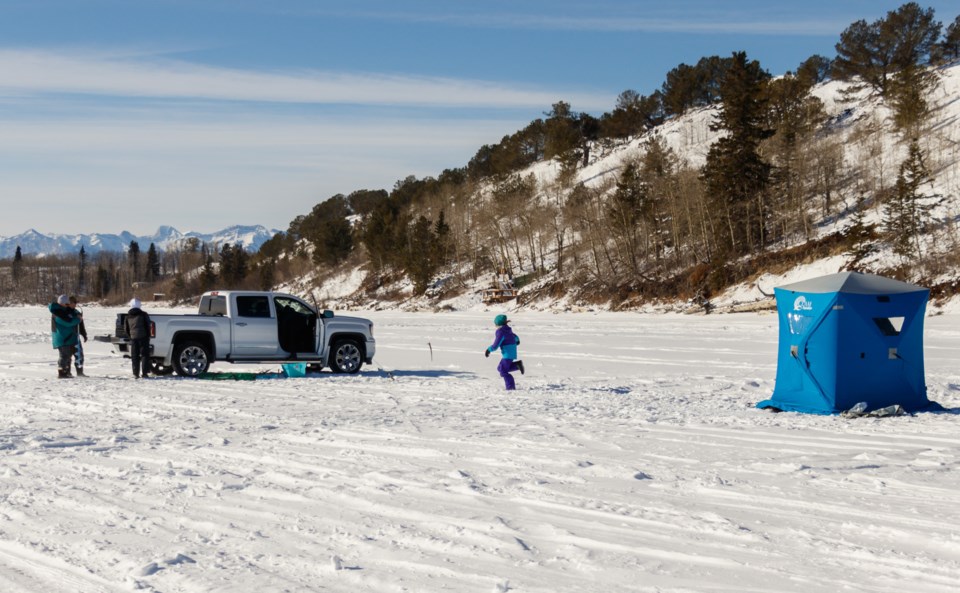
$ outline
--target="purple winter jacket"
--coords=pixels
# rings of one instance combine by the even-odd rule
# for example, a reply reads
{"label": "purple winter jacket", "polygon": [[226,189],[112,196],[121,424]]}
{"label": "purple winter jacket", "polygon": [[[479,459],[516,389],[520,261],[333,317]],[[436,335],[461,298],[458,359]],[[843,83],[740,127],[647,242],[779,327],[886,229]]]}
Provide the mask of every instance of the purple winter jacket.
{"label": "purple winter jacket", "polygon": [[497,329],[494,341],[492,345],[488,347],[488,351],[492,352],[500,349],[502,358],[509,360],[517,360],[517,346],[520,342],[519,338],[508,325],[503,325]]}

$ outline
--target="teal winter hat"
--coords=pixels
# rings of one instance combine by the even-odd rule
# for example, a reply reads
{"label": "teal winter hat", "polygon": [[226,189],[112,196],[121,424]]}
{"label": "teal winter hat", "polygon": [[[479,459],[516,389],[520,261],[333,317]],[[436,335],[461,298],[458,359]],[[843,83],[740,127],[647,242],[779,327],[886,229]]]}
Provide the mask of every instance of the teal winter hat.
{"label": "teal winter hat", "polygon": [[510,322],[506,315],[502,314],[498,314],[494,319],[494,324],[497,326],[502,326]]}

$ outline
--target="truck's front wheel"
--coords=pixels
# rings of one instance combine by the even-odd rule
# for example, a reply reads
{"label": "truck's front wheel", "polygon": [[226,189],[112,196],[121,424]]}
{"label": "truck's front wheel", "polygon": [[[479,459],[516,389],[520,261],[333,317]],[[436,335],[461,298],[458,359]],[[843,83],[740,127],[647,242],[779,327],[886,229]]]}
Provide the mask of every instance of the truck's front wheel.
{"label": "truck's front wheel", "polygon": [[360,370],[363,360],[362,352],[356,341],[348,339],[335,341],[331,349],[329,360],[329,367],[336,373],[356,374]]}
{"label": "truck's front wheel", "polygon": [[174,352],[173,362],[176,374],[187,377],[195,377],[207,371],[210,365],[210,358],[207,348],[204,344],[190,341],[182,343],[177,345]]}

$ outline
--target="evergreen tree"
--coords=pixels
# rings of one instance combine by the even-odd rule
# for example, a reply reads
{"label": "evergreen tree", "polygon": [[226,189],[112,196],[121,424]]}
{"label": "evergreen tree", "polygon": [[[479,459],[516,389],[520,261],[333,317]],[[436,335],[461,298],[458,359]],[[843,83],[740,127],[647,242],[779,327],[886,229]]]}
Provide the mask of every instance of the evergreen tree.
{"label": "evergreen tree", "polygon": [[133,277],[133,281],[136,282],[140,281],[141,277],[140,270],[140,248],[138,242],[134,240],[132,240],[129,245],[128,250],[128,257]]}
{"label": "evergreen tree", "polygon": [[398,206],[393,200],[388,200],[378,205],[363,224],[360,233],[361,240],[367,251],[371,263],[376,273],[381,273],[388,267],[399,263],[398,255],[402,253],[405,243],[405,219]]}
{"label": "evergreen tree", "polygon": [[95,273],[94,286],[94,294],[99,300],[107,297],[112,289],[111,274],[102,264],[99,264]]}
{"label": "evergreen tree", "polygon": [[249,271],[250,256],[242,244],[238,242],[234,247],[233,257],[234,261],[233,265],[236,285],[242,285]]}
{"label": "evergreen tree", "polygon": [[314,262],[323,263],[332,267],[337,265],[346,259],[353,250],[353,232],[351,224],[347,218],[335,218],[324,221],[322,226],[321,243],[314,252]]}
{"label": "evergreen tree", "polygon": [[692,66],[682,63],[667,73],[666,78],[661,90],[664,112],[669,115],[681,115],[696,104],[697,88],[698,83],[696,69]]}
{"label": "evergreen tree", "polygon": [[580,159],[576,151],[580,144],[580,126],[578,120],[579,114],[572,111],[568,103],[561,101],[554,104],[551,111],[545,114],[549,117],[545,122],[545,135],[544,158],[557,158],[564,164],[568,166],[574,164]]}
{"label": "evergreen tree", "polygon": [[909,138],[919,137],[921,127],[929,112],[929,106],[926,97],[939,80],[935,70],[930,68],[936,43],[940,35],[941,23],[934,19],[934,9],[923,10],[915,3],[907,3],[897,10],[888,14],[885,30],[886,34],[896,39],[895,65],[898,69],[893,78],[889,88],[894,110],[894,120],[898,128]]}
{"label": "evergreen tree", "polygon": [[219,280],[223,288],[241,288],[247,275],[249,263],[249,255],[240,243],[233,244],[227,243],[221,248],[220,257]]}
{"label": "evergreen tree", "polygon": [[388,197],[388,192],[382,190],[358,190],[349,194],[346,199],[350,211],[362,217],[368,216],[377,205],[385,201]]}
{"label": "evergreen tree", "polygon": [[160,272],[160,259],[154,243],[151,243],[148,249],[147,258],[147,267],[146,271],[148,280],[155,281],[159,279],[161,275]]}
{"label": "evergreen tree", "polygon": [[815,54],[801,63],[797,69],[796,76],[805,85],[809,88],[828,79],[832,68],[832,60],[818,54]]}
{"label": "evergreen tree", "polygon": [[722,99],[721,86],[728,70],[732,65],[732,58],[722,58],[718,56],[702,57],[695,66],[697,81],[697,91],[695,99],[697,105],[706,106],[714,104]]}
{"label": "evergreen tree", "polygon": [[352,226],[349,219],[352,213],[347,198],[340,193],[316,205],[308,216],[302,218],[296,230],[301,238],[310,242],[313,247],[313,259],[314,263],[334,266],[341,262],[352,252],[353,246]]}
{"label": "evergreen tree", "polygon": [[84,294],[86,289],[86,278],[87,256],[84,246],[82,244],[78,256],[78,268],[77,291],[80,295]]}
{"label": "evergreen tree", "polygon": [[921,193],[921,186],[932,181],[924,161],[922,152],[917,141],[913,140],[909,145],[907,158],[900,166],[895,187],[884,209],[884,226],[892,243],[894,252],[899,255],[905,262],[916,261],[921,257],[920,237],[926,228],[931,212],[935,205]]}
{"label": "evergreen tree", "polygon": [[217,274],[213,266],[213,258],[208,254],[205,259],[205,261],[199,276],[200,290],[202,292],[206,292],[214,288],[217,281]]}
{"label": "evergreen tree", "polygon": [[268,291],[273,289],[276,271],[276,266],[275,261],[271,259],[267,259],[260,264],[258,271],[259,286],[260,290]]}
{"label": "evergreen tree", "polygon": [[721,93],[720,88],[727,71],[732,65],[731,59],[717,56],[702,57],[695,66],[681,64],[666,74],[666,79],[662,87],[662,102],[665,113],[673,115],[683,115],[689,108],[714,104],[720,99]]}
{"label": "evergreen tree", "polygon": [[237,278],[236,259],[234,255],[234,249],[232,244],[227,243],[222,246],[219,256],[220,258],[220,263],[218,276],[221,284],[220,288],[228,289],[237,288]]}
{"label": "evergreen tree", "polygon": [[852,24],[841,34],[840,42],[836,43],[837,57],[833,62],[832,75],[839,80],[850,80],[857,79],[883,97],[887,97],[891,90],[891,84],[896,73],[909,68],[920,70],[929,63],[930,53],[939,37],[941,24],[934,20],[934,12],[932,8],[924,10],[916,2],[908,2],[896,10],[888,12],[886,17],[869,24],[862,19]]}
{"label": "evergreen tree", "polygon": [[765,198],[772,168],[760,156],[760,142],[773,133],[765,127],[767,101],[764,89],[769,77],[757,61],[748,61],[745,52],[733,53],[732,65],[728,70],[721,86],[722,106],[711,130],[726,132],[710,149],[702,176],[721,222],[718,228],[717,246],[723,252],[740,255],[761,249],[766,241],[765,227],[768,209]]}
{"label": "evergreen tree", "polygon": [[860,264],[870,255],[876,251],[875,243],[876,237],[875,225],[867,224],[865,220],[867,205],[865,196],[861,195],[857,199],[854,211],[851,218],[851,225],[844,230],[843,234],[847,247],[847,253],[853,258],[848,268],[854,271],[860,271]]}
{"label": "evergreen tree", "polygon": [[404,255],[404,268],[407,275],[414,284],[414,293],[418,295],[423,294],[429,286],[440,266],[436,256],[437,251],[436,238],[432,230],[433,223],[424,216],[420,216],[409,231],[408,240]]}
{"label": "evergreen tree", "polygon": [[939,64],[948,64],[960,59],[960,15],[958,15],[952,23],[947,28],[942,41],[935,46],[933,50],[933,62]]}
{"label": "evergreen tree", "polygon": [[12,264],[12,276],[15,287],[19,287],[22,274],[23,261],[21,247],[17,244]]}
{"label": "evergreen tree", "polygon": [[930,109],[927,97],[935,84],[936,80],[925,67],[915,66],[907,66],[895,75],[890,87],[894,114],[893,119],[896,126],[908,139],[914,139],[920,136],[922,127],[928,117]]}
{"label": "evergreen tree", "polygon": [[618,97],[615,109],[611,112],[603,115],[600,120],[601,136],[608,138],[627,138],[638,135],[663,121],[663,114],[661,100],[661,95],[659,91],[648,97],[643,96],[632,90],[625,90]]}
{"label": "evergreen tree", "polygon": [[935,19],[935,12],[933,8],[922,9],[916,2],[907,2],[897,9],[888,13],[881,30],[881,35],[893,39],[894,52],[893,57],[893,66],[898,71],[911,67],[926,66],[930,64],[931,53],[940,38],[942,23]]}
{"label": "evergreen tree", "polygon": [[177,272],[174,277],[172,285],[172,296],[175,302],[179,302],[187,298],[187,288],[185,280],[182,273]]}
{"label": "evergreen tree", "polygon": [[583,168],[589,164],[591,143],[595,141],[599,138],[600,130],[600,123],[598,119],[586,113],[579,113],[577,119],[579,144],[576,150],[576,152]]}
{"label": "evergreen tree", "polygon": [[433,233],[435,237],[435,251],[434,256],[439,264],[442,265],[447,262],[451,238],[451,228],[446,221],[445,212],[442,208],[439,213],[438,218],[433,228]]}

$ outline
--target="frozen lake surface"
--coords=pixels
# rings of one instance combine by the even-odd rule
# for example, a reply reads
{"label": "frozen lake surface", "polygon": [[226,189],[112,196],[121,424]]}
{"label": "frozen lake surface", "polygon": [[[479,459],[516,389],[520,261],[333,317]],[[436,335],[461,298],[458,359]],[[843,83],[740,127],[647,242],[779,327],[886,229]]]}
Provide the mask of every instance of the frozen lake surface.
{"label": "frozen lake surface", "polygon": [[[6,593],[179,592],[592,592],[954,592],[960,589],[960,408],[960,314],[927,318],[925,349],[929,396],[949,409],[943,413],[881,419],[850,419],[758,411],[753,405],[773,391],[778,323],[775,315],[682,316],[678,315],[516,313],[514,322],[527,372],[509,394],[483,350],[493,340],[493,313],[375,313],[378,362],[357,376],[321,375],[252,381],[132,380],[129,364],[92,339],[87,344],[87,379],[57,380],[48,313],[40,308],[0,308],[0,590]],[[117,309],[87,308],[85,318],[90,336],[110,333]],[[212,371],[278,370],[280,365],[239,366],[216,364]]]}

